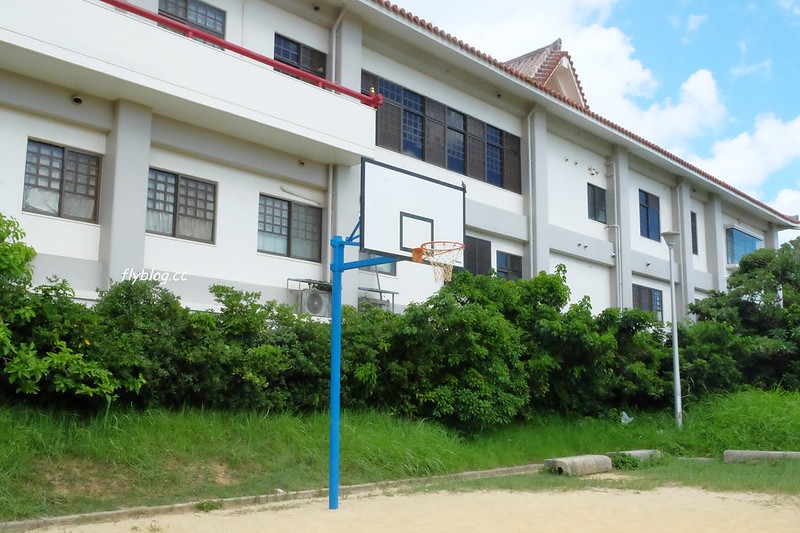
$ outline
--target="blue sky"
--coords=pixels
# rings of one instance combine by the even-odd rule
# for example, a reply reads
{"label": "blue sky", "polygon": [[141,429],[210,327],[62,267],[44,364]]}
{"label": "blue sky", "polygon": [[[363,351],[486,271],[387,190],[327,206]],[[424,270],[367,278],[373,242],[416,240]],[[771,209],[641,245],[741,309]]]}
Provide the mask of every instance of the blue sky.
{"label": "blue sky", "polygon": [[[570,53],[591,109],[659,145],[786,214],[800,214],[800,60],[800,0],[492,0],[394,0],[397,4],[501,61],[511,59],[562,38],[563,48]],[[784,231],[782,242],[796,235]]]}

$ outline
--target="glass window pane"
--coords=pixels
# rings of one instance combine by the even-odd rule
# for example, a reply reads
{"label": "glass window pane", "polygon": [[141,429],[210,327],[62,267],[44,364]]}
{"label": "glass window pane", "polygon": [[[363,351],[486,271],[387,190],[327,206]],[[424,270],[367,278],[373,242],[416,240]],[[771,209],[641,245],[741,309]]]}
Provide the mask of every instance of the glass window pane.
{"label": "glass window pane", "polygon": [[151,168],[149,172],[147,200],[146,231],[170,235],[174,235],[174,214],[176,195],[177,175]]}
{"label": "glass window pane", "polygon": [[404,154],[420,159],[423,157],[423,120],[422,116],[404,110],[403,115],[403,123],[402,150]]}
{"label": "glass window pane", "polygon": [[447,146],[446,150],[447,156],[447,169],[460,173],[465,173],[465,135],[452,129],[448,129],[446,135],[446,140]]}
{"label": "glass window pane", "polygon": [[486,144],[486,182],[498,186],[502,186],[503,174],[503,155],[502,150],[500,147],[490,144]]}
{"label": "glass window pane", "polygon": [[274,53],[275,59],[278,59],[299,67],[299,44],[284,37],[276,34],[275,39]]}
{"label": "glass window pane", "polygon": [[321,261],[321,239],[322,231],[321,222],[322,216],[321,209],[314,207],[297,204],[292,204],[290,256],[297,258],[315,261]]}
{"label": "glass window pane", "polygon": [[288,255],[289,235],[289,202],[268,196],[262,195],[259,198],[258,237],[258,250],[283,255]]}

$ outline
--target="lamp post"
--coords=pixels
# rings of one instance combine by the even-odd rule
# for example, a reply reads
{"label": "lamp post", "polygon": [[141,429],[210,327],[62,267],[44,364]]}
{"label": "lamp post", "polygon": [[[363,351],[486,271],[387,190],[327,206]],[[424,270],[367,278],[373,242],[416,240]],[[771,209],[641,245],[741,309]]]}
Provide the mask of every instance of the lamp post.
{"label": "lamp post", "polygon": [[680,233],[676,231],[667,231],[660,234],[669,248],[669,267],[670,287],[671,309],[672,331],[673,367],[674,403],[675,417],[678,428],[682,430],[682,420],[683,414],[682,410],[681,387],[679,365],[678,334],[677,329],[677,313],[676,306],[674,272],[673,250],[675,245],[679,239]]}

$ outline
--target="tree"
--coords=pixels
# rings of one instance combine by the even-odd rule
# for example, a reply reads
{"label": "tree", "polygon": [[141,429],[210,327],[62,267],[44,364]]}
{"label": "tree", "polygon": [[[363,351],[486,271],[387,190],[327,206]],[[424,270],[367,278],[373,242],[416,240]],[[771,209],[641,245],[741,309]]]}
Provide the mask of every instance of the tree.
{"label": "tree", "polygon": [[738,336],[749,338],[749,346],[739,362],[739,368],[746,382],[766,387],[780,385],[791,388],[800,388],[800,237],[776,249],[760,249],[741,258],[738,270],[728,278],[728,292],[715,292],[710,297],[690,306],[690,310],[702,321],[713,321],[728,324]]}

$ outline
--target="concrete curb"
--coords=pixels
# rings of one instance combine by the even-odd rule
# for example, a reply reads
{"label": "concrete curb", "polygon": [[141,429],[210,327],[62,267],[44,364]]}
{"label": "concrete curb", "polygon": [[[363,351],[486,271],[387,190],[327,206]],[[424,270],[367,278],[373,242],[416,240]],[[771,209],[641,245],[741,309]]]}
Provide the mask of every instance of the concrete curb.
{"label": "concrete curb", "polygon": [[604,455],[582,455],[577,456],[550,459],[544,460],[544,468],[553,472],[570,476],[580,476],[611,471],[612,467],[611,457]]}
{"label": "concrete curb", "polygon": [[[10,522],[0,522],[0,533],[13,533],[48,527],[62,527],[93,523],[112,522],[126,519],[160,515],[199,512],[203,504],[213,502],[215,509],[227,509],[272,503],[328,497],[328,489],[313,490],[282,492],[274,494],[205,500],[176,504],[150,507],[142,506],[117,510]],[[413,485],[423,485],[436,482],[457,481],[535,473],[543,469],[540,463],[520,466],[500,468],[482,471],[474,471],[421,478],[411,478],[394,481],[340,486],[340,496],[343,500],[352,495],[395,489]]]}
{"label": "concrete curb", "polygon": [[800,460],[800,452],[788,451],[768,451],[746,450],[725,450],[723,454],[723,462],[728,463],[749,462],[763,460],[787,459]]}
{"label": "concrete curb", "polygon": [[653,462],[662,459],[662,454],[659,450],[649,449],[644,449],[642,450],[631,450],[605,453],[607,454],[604,454],[613,460],[614,455],[625,455],[633,457],[643,462]]}

